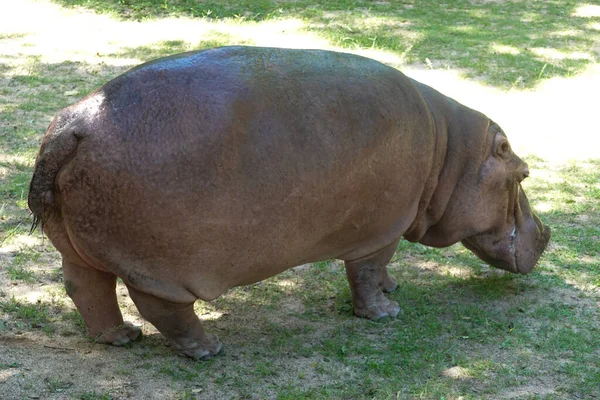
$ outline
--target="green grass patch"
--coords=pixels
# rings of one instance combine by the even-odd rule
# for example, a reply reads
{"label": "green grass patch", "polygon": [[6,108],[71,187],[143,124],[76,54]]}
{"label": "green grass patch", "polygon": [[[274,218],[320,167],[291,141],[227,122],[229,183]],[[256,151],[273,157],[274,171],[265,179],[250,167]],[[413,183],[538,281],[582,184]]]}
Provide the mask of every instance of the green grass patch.
{"label": "green grass patch", "polygon": [[66,380],[65,380],[54,378],[49,378],[45,380],[48,390],[51,393],[58,393],[63,391],[66,389],[70,388],[73,384],[74,383]]}
{"label": "green grass patch", "polygon": [[17,368],[21,366],[22,365],[17,362],[14,362],[10,363],[0,363],[0,370],[4,369]]}
{"label": "green grass patch", "polygon": [[50,310],[47,304],[40,302],[33,304],[26,303],[18,300],[13,297],[7,300],[0,300],[0,310],[24,322],[29,326],[34,327],[40,327],[49,322],[50,320]]}
{"label": "green grass patch", "polygon": [[30,270],[21,266],[17,266],[11,265],[6,268],[6,270],[11,280],[21,280],[27,282],[31,282],[35,280],[35,274]]}
{"label": "green grass patch", "polygon": [[68,308],[64,302],[66,295],[64,297],[48,299],[39,299],[36,303],[31,303],[12,297],[0,297],[0,315],[4,314],[7,318],[8,324],[4,327],[9,331],[15,329],[19,331],[28,330],[39,330],[48,336],[52,336],[57,333],[63,336],[70,336],[74,334],[85,336],[86,329],[81,316],[78,312]]}
{"label": "green grass patch", "polygon": [[78,328],[79,333],[81,333],[85,334],[86,331],[85,324],[81,315],[77,310],[73,310],[73,311],[61,313],[61,317],[63,321],[67,321],[69,322],[74,326]]}
{"label": "green grass patch", "polygon": [[580,72],[592,63],[598,61],[599,53],[591,50],[600,43],[600,32],[589,25],[593,19],[578,16],[577,9],[583,5],[575,0],[556,2],[527,2],[517,1],[477,2],[462,0],[449,3],[441,1],[419,2],[373,2],[362,0],[319,2],[314,0],[286,1],[254,1],[240,0],[227,2],[180,0],[149,0],[138,2],[115,0],[106,1],[84,0],[55,0],[60,4],[67,6],[82,6],[101,13],[108,13],[118,18],[142,20],[175,16],[224,20],[234,23],[252,22],[285,18],[299,18],[306,22],[307,29],[328,38],[335,46],[350,48],[375,48],[391,51],[403,57],[407,62],[420,64],[435,68],[462,68],[467,77],[475,77],[489,84],[504,88],[529,88],[546,79],[557,76],[570,77]]}
{"label": "green grass patch", "polygon": [[[123,350],[84,342],[85,325],[62,288],[61,270],[46,265],[59,259],[56,251],[22,245],[31,220],[27,207],[27,191],[41,135],[56,111],[70,104],[130,67],[123,59],[147,60],[185,51],[235,43],[252,44],[250,40],[211,30],[203,37],[162,40],[145,46],[122,46],[98,56],[115,62],[50,61],[40,56],[21,56],[20,65],[0,63],[0,129],[0,239],[4,284],[0,293],[1,337],[49,335],[71,344],[53,351],[66,354],[89,344],[93,359],[107,357],[112,361],[96,368],[98,379],[135,379],[146,370],[151,377],[139,384],[159,382],[169,398],[193,398],[217,394],[225,398],[382,398],[469,399],[521,397],[528,398],[593,398],[600,384],[598,291],[600,280],[600,159],[558,164],[536,157],[528,157],[532,175],[523,185],[535,210],[554,233],[550,246],[531,275],[519,276],[492,269],[459,245],[437,250],[402,240],[389,268],[399,281],[399,289],[388,296],[399,303],[404,311],[398,318],[378,323],[352,317],[351,295],[342,262],[329,260],[287,272],[258,284],[234,289],[212,303],[197,302],[196,309],[208,332],[218,334],[225,347],[224,354],[204,364],[176,356],[161,336],[153,333]],[[245,28],[273,19],[300,18],[308,31],[322,36],[341,49],[372,48],[393,52],[407,61],[433,68],[461,68],[465,74],[502,88],[529,88],[553,76],[572,77],[598,58],[577,58],[574,52],[587,53],[598,44],[598,31],[589,27],[599,19],[576,17],[577,2],[458,1],[454,2],[280,1],[131,1],[59,0],[60,5],[83,7],[124,19],[150,19],[182,15]],[[121,393],[82,388],[75,379],[41,378],[25,385],[40,384],[46,396],[88,399],[121,398]],[[30,303],[13,297],[14,290],[25,290],[34,279],[50,287],[40,302]],[[5,372],[27,364],[5,361],[0,367]],[[20,40],[24,35],[1,34],[0,41]],[[86,358],[87,347],[76,357]]]}
{"label": "green grass patch", "polygon": [[86,391],[86,392],[79,393],[75,398],[79,400],[112,400],[113,398],[109,392]]}

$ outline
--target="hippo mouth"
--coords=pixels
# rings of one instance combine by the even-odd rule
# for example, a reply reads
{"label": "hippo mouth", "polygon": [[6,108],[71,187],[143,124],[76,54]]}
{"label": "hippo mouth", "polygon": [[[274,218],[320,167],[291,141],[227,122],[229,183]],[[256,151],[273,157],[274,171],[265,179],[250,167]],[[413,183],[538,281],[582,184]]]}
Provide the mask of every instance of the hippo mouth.
{"label": "hippo mouth", "polygon": [[523,229],[524,233],[522,238],[515,237],[514,251],[515,267],[519,273],[526,274],[530,272],[537,263],[548,243],[551,235],[550,228],[544,225],[535,214],[531,214],[531,216],[526,223],[526,228]]}
{"label": "hippo mouth", "polygon": [[490,233],[477,235],[462,240],[463,245],[484,261],[497,268],[514,273],[526,274],[530,272],[537,263],[548,243],[551,235],[548,227],[544,225],[538,217],[530,210],[527,198],[521,189],[518,194],[518,199],[515,203],[514,223],[504,230],[501,235],[494,235]]}
{"label": "hippo mouth", "polygon": [[[476,238],[466,238],[462,240],[462,244],[479,258],[489,264],[497,268],[514,273],[528,273],[526,272],[521,272],[518,266],[516,253],[514,250],[514,244],[516,236],[515,230],[509,243],[504,243],[508,245],[508,249],[501,250],[497,248],[492,252],[484,250],[483,246]],[[506,257],[502,257],[495,256],[503,253]]]}

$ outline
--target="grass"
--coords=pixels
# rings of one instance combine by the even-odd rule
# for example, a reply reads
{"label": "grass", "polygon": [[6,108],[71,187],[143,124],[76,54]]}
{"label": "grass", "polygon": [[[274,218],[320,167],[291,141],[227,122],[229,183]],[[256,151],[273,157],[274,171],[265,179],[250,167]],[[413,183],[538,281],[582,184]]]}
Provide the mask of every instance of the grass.
{"label": "grass", "polygon": [[27,303],[17,300],[14,297],[5,301],[0,301],[0,310],[25,323],[27,327],[41,327],[49,321],[49,308],[47,304],[40,302],[33,304]]}
{"label": "grass", "polygon": [[[234,289],[212,303],[198,303],[196,309],[208,331],[218,334],[225,345],[224,355],[203,364],[177,356],[149,324],[143,326],[145,338],[126,349],[97,346],[83,337],[84,323],[63,290],[59,256],[47,241],[28,233],[31,218],[26,203],[29,178],[41,136],[54,113],[139,62],[182,51],[233,43],[264,44],[264,36],[323,41],[337,49],[372,49],[430,69],[460,69],[463,75],[497,88],[530,89],[554,76],[575,78],[581,69],[598,62],[598,17],[583,17],[579,1],[549,2],[370,2],[347,0],[331,2],[232,1],[228,2],[63,0],[54,2],[79,9],[52,15],[53,25],[76,26],[81,16],[92,19],[104,37],[90,45],[93,36],[68,34],[55,49],[44,39],[48,32],[41,21],[28,25],[30,13],[12,31],[0,22],[0,309],[0,378],[13,398],[30,396],[106,399],[136,396],[146,398],[265,398],[288,399],[341,398],[403,398],[448,399],[511,398],[594,399],[600,386],[600,329],[598,307],[600,277],[600,159],[564,161],[532,155],[527,158],[532,174],[524,186],[538,215],[553,229],[553,242],[532,274],[520,277],[489,268],[459,245],[437,250],[401,241],[390,268],[401,287],[389,297],[399,302],[404,312],[396,319],[378,323],[352,317],[351,297],[342,264],[331,260],[287,272],[258,284]],[[119,300],[128,319],[140,320],[119,283]],[[165,16],[194,17],[169,22]],[[22,386],[12,372],[27,376]],[[84,11],[109,14],[106,20]],[[190,22],[189,32],[177,30]],[[42,0],[35,7],[52,6]],[[130,26],[130,19],[143,21]]]}
{"label": "grass", "polygon": [[69,388],[73,385],[73,383],[69,381],[52,378],[48,378],[46,382],[48,389],[51,393],[54,393],[61,392]]}
{"label": "grass", "polygon": [[109,394],[111,393],[100,393],[93,391],[89,391],[91,392],[84,392],[75,397],[80,400],[111,400],[114,398]]}
{"label": "grass", "polygon": [[161,0],[133,2],[117,0],[106,1],[86,0],[55,0],[60,4],[67,6],[79,6],[125,19],[147,20],[169,16],[198,17],[213,20],[227,20],[239,23],[291,18],[299,18],[306,22],[306,29],[326,37],[336,46],[344,48],[375,48],[390,51],[399,55],[407,62],[423,64],[435,68],[462,68],[466,77],[476,77],[490,84],[505,88],[518,87],[533,87],[541,81],[556,76],[573,76],[600,58],[600,52],[591,50],[600,43],[600,32],[597,28],[598,16],[591,17],[582,12],[582,3],[576,0],[527,2],[517,1],[475,2],[464,0],[449,2],[434,1],[426,2],[373,2],[361,0],[332,1],[324,3],[313,0],[287,1],[237,1],[229,2],[178,0]]}
{"label": "grass", "polygon": [[10,278],[14,280],[22,280],[28,282],[34,281],[35,276],[33,272],[23,267],[7,266],[6,270]]}

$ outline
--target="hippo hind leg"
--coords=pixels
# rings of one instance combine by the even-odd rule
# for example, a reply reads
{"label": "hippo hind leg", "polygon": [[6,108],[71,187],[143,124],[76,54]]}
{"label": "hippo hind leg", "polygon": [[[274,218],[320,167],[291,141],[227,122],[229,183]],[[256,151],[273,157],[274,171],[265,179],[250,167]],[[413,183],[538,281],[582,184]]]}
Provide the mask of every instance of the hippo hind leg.
{"label": "hippo hind leg", "polygon": [[221,351],[222,346],[215,335],[206,334],[193,308],[195,302],[187,303],[174,303],[140,291],[128,285],[129,294],[143,317],[151,323],[168,339],[177,350],[188,356],[196,359],[205,360],[211,359]]}
{"label": "hippo hind leg", "polygon": [[396,289],[397,285],[395,279],[388,274],[386,266],[394,254],[397,247],[397,242],[394,243],[375,253],[357,260],[345,260],[346,270],[353,298],[354,314],[358,316],[376,320],[386,317],[395,317],[399,314],[400,310],[398,303],[387,299],[383,293],[383,291],[389,292]]}
{"label": "hippo hind leg", "polygon": [[66,291],[75,304],[83,319],[89,336],[99,343],[110,344],[118,346],[124,345],[137,339],[141,334],[141,329],[128,322],[124,322],[118,304],[116,294],[116,276],[111,273],[98,270],[88,266],[79,265],[63,258],[63,272]]}

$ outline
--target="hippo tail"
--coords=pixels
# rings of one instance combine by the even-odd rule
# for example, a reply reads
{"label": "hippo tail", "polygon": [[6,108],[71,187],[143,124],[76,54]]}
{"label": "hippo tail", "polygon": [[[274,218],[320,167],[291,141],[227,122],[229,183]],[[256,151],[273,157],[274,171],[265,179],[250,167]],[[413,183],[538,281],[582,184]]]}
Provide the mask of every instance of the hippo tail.
{"label": "hippo tail", "polygon": [[52,121],[43,138],[40,150],[36,159],[33,176],[30,185],[28,199],[28,204],[33,216],[33,221],[30,232],[31,233],[41,224],[42,230],[45,223],[56,208],[56,192],[58,188],[55,183],[56,176],[60,170],[74,155],[81,137],[77,129],[74,129],[72,121],[64,123],[64,119],[59,116]]}

